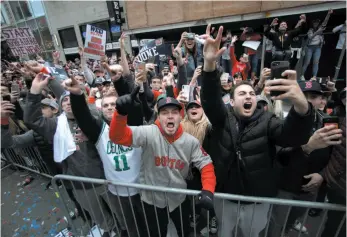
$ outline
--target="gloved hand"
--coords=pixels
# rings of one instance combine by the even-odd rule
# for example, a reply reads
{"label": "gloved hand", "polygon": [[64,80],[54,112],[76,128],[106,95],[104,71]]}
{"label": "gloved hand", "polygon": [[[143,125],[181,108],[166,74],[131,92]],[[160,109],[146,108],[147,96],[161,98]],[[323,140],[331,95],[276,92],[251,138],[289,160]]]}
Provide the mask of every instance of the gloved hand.
{"label": "gloved hand", "polygon": [[206,190],[202,190],[200,194],[199,193],[198,198],[197,205],[198,205],[207,210],[212,210],[214,208],[213,201],[214,194],[211,192]]}
{"label": "gloved hand", "polygon": [[138,101],[137,96],[138,92],[139,92],[140,88],[139,86],[135,86],[133,90],[130,94],[124,95],[118,98],[116,102],[116,107],[118,114],[125,116],[128,115],[129,111],[133,109],[133,105],[135,101]]}

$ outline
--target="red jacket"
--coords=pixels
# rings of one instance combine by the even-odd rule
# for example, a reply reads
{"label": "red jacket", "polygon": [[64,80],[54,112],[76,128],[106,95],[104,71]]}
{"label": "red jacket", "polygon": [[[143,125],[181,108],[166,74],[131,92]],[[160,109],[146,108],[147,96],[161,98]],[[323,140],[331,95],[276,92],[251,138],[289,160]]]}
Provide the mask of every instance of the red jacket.
{"label": "red jacket", "polygon": [[250,66],[249,62],[245,63],[240,62],[236,59],[234,46],[231,46],[230,49],[230,55],[232,71],[232,77],[235,73],[240,72],[242,73],[243,80],[246,80],[248,76],[248,72],[250,68]]}

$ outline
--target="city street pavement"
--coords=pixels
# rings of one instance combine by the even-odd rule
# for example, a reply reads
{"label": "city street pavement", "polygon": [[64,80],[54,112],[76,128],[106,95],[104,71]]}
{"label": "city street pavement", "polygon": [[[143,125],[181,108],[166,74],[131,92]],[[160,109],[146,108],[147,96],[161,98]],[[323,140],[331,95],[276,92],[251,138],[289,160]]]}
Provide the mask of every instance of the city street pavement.
{"label": "city street pavement", "polygon": [[46,190],[46,185],[50,179],[32,173],[28,174],[35,179],[32,182],[26,186],[21,185],[28,176],[24,176],[29,172],[21,171],[14,171],[10,168],[7,168],[2,170],[1,177],[1,236],[6,237],[15,237],[28,236],[32,237],[41,236],[54,236],[62,230],[66,228],[67,224],[64,218],[66,215],[62,208],[60,199],[56,197],[54,191],[50,189]]}
{"label": "city street pavement", "polygon": [[[46,185],[49,181],[49,179],[33,173],[28,174],[35,179],[29,185],[23,186],[22,184],[27,176],[28,172],[22,171],[14,171],[10,168],[7,168],[2,171],[1,177],[2,181],[1,186],[1,232],[3,237],[16,237],[27,236],[31,237],[42,236],[55,236],[61,231],[67,227],[67,219],[63,216],[67,216],[60,200],[56,195],[54,191],[50,189],[46,190]],[[307,225],[308,233],[302,233],[301,236],[306,237],[311,237],[318,236],[317,231],[322,217],[312,218],[308,217]],[[173,237],[177,236],[174,226],[170,224],[168,236]],[[200,219],[197,236],[208,236],[199,234],[200,230],[206,226],[204,221]],[[82,221],[78,217],[74,222],[78,229],[81,225]],[[298,236],[299,232],[292,230],[289,234],[290,237]],[[67,205],[70,210],[74,209],[72,202],[68,201]],[[61,191],[60,189],[61,195],[68,195]],[[191,236],[195,236],[192,232]]]}

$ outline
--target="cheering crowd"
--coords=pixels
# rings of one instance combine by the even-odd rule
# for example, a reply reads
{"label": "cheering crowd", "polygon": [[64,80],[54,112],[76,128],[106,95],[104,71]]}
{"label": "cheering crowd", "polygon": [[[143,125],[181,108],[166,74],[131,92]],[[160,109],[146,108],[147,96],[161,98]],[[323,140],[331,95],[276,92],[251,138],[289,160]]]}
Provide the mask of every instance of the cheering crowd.
{"label": "cheering crowd", "polygon": [[[291,228],[303,231],[308,229],[299,221],[305,212],[304,208],[292,208],[286,221],[287,206],[274,206],[268,223],[270,204],[244,202],[226,201],[214,198],[214,192],[261,197],[276,197],[285,199],[324,202],[326,195],[330,203],[345,205],[346,191],[346,110],[346,88],[338,92],[333,81],[320,82],[316,80],[321,47],[324,40],[322,35],[332,10],[322,23],[315,21],[307,33],[306,17],[302,14],[294,30],[287,29],[287,23],[274,19],[269,27],[265,28],[264,34],[267,38],[266,65],[257,78],[258,56],[254,49],[245,47],[244,53],[237,59],[234,48],[238,38],[229,32],[223,33],[223,26],[215,31],[208,25],[204,36],[183,32],[177,47],[172,46],[172,56],[166,65],[138,62],[138,58],[128,58],[124,44],[124,34],[120,39],[121,59],[102,57],[100,61],[92,61],[84,57],[83,47],[79,49],[80,58],[63,65],[59,61],[59,52],[53,53],[55,67],[65,69],[69,78],[61,81],[51,76],[42,58],[25,62],[3,62],[1,78],[1,148],[22,148],[36,146],[42,158],[52,173],[144,184],[162,187],[201,190],[195,202],[183,194],[160,193],[108,185],[108,193],[100,186],[65,183],[65,187],[76,206],[76,214],[84,220],[97,224],[104,230],[103,236],[110,236],[118,227],[122,236],[166,236],[169,219],[175,224],[178,236],[189,236],[192,227],[196,226],[203,217],[202,209],[210,210],[209,231],[222,237],[233,236],[234,227],[238,224],[240,236],[259,236],[269,223],[269,236],[280,236],[283,230],[286,236]],[[328,211],[327,218],[321,237],[333,237],[345,214],[337,211]],[[312,79],[306,80],[293,69],[292,55],[299,55],[305,50],[304,72],[313,57],[313,68]],[[247,26],[240,37],[241,41],[260,41],[262,36]],[[287,62],[291,66],[280,72],[280,78],[274,79],[273,61]],[[345,38],[346,23],[335,28],[334,33],[340,31],[339,46]],[[307,43],[303,49],[298,44],[298,36],[303,33],[307,34]],[[311,209],[308,214],[313,217],[320,215],[321,209]],[[345,221],[338,237],[346,235]],[[196,206],[193,214],[192,207],[194,202]]]}

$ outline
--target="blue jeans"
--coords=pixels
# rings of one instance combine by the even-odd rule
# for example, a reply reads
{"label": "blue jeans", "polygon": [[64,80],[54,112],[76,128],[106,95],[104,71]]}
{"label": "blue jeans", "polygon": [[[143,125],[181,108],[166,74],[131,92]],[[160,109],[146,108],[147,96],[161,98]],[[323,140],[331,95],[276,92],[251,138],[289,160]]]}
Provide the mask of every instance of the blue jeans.
{"label": "blue jeans", "polygon": [[313,77],[316,77],[318,72],[319,65],[319,61],[321,54],[321,46],[317,45],[312,45],[314,46],[307,46],[305,53],[305,57],[304,62],[302,74],[304,75],[308,66],[310,63],[312,57],[313,57],[313,61],[312,74]]}
{"label": "blue jeans", "polygon": [[258,55],[256,54],[252,54],[254,55],[249,55],[249,59],[251,66],[251,72],[257,73],[258,59]]}

